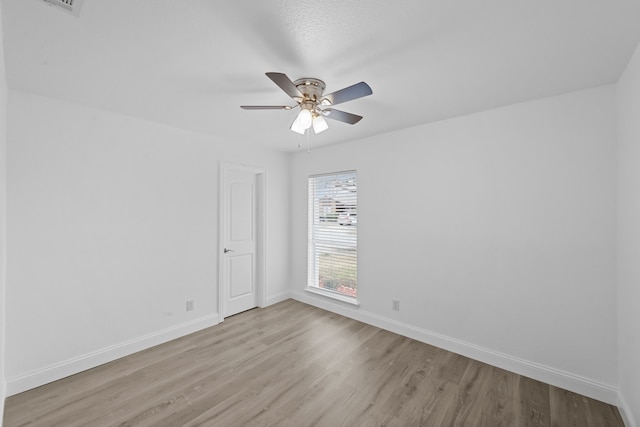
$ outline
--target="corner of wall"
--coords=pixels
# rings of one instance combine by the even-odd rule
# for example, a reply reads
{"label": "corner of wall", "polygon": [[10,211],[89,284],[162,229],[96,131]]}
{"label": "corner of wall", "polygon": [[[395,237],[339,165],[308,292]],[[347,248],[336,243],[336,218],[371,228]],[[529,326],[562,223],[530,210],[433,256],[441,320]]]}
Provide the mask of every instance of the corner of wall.
{"label": "corner of wall", "polygon": [[633,418],[632,417],[632,413],[630,407],[626,401],[623,395],[618,391],[618,408],[621,416],[626,427],[638,427]]}
{"label": "corner of wall", "polygon": [[270,306],[286,300],[292,298],[292,293],[289,291],[285,292],[283,292],[276,295],[272,295],[266,298],[266,306]]}
{"label": "corner of wall", "polygon": [[2,12],[0,7],[0,424],[1,426],[4,414],[4,405],[7,388],[5,374],[5,328],[6,274],[6,150],[7,126],[6,122],[7,98],[7,88],[5,68],[2,23]]}
{"label": "corner of wall", "polygon": [[638,339],[640,316],[638,312],[640,293],[640,271],[637,260],[640,255],[640,222],[638,218],[640,211],[640,202],[639,191],[640,173],[637,168],[637,164],[640,159],[640,126],[636,118],[640,112],[640,45],[638,45],[617,84],[617,171],[618,175],[617,190],[617,258],[618,372],[618,399],[619,409],[627,427],[640,427],[640,366],[637,362],[640,355],[640,343]]}

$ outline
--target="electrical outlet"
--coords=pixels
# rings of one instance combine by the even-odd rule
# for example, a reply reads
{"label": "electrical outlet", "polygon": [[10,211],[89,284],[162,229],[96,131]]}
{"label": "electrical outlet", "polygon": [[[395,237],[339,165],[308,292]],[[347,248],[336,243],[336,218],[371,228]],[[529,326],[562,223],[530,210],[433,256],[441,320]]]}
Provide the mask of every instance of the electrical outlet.
{"label": "electrical outlet", "polygon": [[186,301],[186,311],[193,311],[194,309],[194,300],[192,299]]}
{"label": "electrical outlet", "polygon": [[393,299],[392,302],[392,310],[397,311],[399,311],[400,307],[400,301],[397,299]]}

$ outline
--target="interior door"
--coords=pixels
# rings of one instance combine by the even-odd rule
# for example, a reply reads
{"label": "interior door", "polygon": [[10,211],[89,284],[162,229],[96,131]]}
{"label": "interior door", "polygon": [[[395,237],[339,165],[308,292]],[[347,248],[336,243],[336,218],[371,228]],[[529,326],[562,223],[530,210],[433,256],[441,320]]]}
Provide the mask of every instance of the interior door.
{"label": "interior door", "polygon": [[223,172],[223,266],[222,271],[223,301],[223,317],[227,317],[257,306],[256,272],[257,226],[257,190],[256,186],[257,176],[255,172],[238,168],[225,168]]}

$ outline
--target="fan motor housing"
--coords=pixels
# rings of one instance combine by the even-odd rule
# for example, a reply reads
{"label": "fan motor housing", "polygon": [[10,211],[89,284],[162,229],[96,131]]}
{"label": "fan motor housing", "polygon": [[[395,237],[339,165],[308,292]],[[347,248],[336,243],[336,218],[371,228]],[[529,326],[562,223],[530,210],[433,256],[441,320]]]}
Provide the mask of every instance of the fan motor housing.
{"label": "fan motor housing", "polygon": [[294,84],[300,92],[304,95],[305,99],[311,101],[315,102],[319,102],[326,86],[322,80],[314,78],[302,78],[294,81]]}

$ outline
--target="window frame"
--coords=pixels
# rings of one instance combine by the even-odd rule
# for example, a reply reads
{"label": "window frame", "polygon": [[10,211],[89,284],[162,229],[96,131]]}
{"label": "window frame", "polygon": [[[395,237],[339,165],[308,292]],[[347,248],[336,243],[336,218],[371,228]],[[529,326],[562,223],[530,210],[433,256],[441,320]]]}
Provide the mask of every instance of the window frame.
{"label": "window frame", "polygon": [[[317,209],[315,202],[317,198],[314,179],[325,177],[339,177],[344,175],[353,174],[355,177],[355,190],[353,198],[355,209],[349,207],[349,210],[355,210],[356,220],[357,218],[357,194],[358,170],[346,170],[342,171],[310,175],[307,184],[307,204],[308,208],[307,217],[307,235],[308,239],[307,252],[307,282],[306,291],[329,298],[353,305],[359,306],[357,279],[358,261],[358,250],[357,223],[349,225],[349,231],[354,230],[355,240],[355,266],[356,296],[351,296],[334,290],[323,288],[319,286],[319,266],[317,263],[318,239],[314,238],[318,230],[315,219],[317,215],[318,225],[321,221],[321,215],[319,202]],[[327,240],[319,240],[326,245]],[[336,244],[336,248],[344,247]],[[341,227],[345,227],[348,225],[337,225]],[[337,217],[335,222],[339,224]],[[334,214],[338,214],[337,210]]]}

